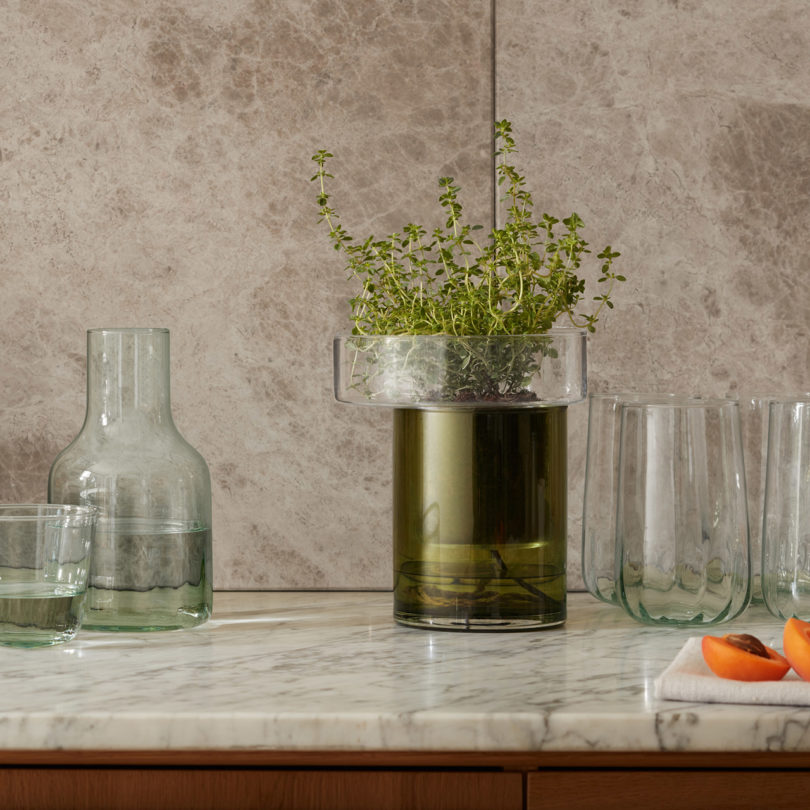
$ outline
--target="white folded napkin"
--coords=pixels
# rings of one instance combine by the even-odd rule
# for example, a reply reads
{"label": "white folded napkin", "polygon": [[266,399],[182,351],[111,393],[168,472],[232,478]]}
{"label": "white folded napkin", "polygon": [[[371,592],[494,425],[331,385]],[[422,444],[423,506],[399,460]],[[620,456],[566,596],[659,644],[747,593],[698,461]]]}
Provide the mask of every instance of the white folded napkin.
{"label": "white folded napkin", "polygon": [[721,678],[713,674],[703,659],[700,636],[688,639],[673,661],[655,681],[654,686],[656,698],[694,702],[708,702],[750,704],[794,705],[798,706],[810,705],[810,683],[801,679],[792,669],[779,681],[749,682]]}

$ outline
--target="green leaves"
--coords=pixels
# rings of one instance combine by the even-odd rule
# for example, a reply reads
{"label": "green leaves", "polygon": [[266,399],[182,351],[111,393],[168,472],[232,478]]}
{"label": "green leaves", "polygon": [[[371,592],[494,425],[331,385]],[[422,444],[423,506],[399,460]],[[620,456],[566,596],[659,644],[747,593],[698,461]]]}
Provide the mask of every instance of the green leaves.
{"label": "green leaves", "polygon": [[444,227],[437,228],[430,234],[421,226],[411,222],[382,242],[369,235],[360,245],[337,223],[338,215],[330,206],[324,180],[333,177],[325,170],[332,153],[320,149],[312,158],[319,168],[312,179],[320,187],[316,199],[321,219],[327,223],[334,248],[345,253],[350,277],[357,279],[361,290],[351,301],[354,334],[450,334],[455,335],[542,334],[552,327],[560,315],[567,315],[572,323],[593,332],[601,309],[614,307],[610,297],[614,284],[626,280],[612,271],[612,263],[620,254],[607,245],[596,257],[602,261],[598,283],[608,288],[593,298],[597,308],[588,314],[574,314],[586,286],[576,274],[589,247],[579,233],[585,224],[576,212],[561,220],[544,213],[534,221],[532,196],[525,188],[525,178],[505,159],[517,150],[509,120],[495,122],[497,184],[502,188],[507,217],[503,227],[493,229],[482,245],[472,236],[484,226],[463,223],[459,188],[452,177],[440,177],[438,201],[446,216]]}

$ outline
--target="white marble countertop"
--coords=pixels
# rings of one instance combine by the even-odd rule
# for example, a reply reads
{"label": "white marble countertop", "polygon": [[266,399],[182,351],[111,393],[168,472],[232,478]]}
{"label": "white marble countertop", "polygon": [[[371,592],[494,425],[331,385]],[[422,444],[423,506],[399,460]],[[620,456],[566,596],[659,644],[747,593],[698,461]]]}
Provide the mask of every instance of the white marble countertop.
{"label": "white marble countertop", "polygon": [[[427,631],[398,627],[391,619],[391,593],[216,593],[214,619],[191,631],[131,635],[84,632],[68,645],[30,650],[0,648],[0,749],[172,750],[176,749],[397,751],[810,751],[810,708],[681,703],[654,699],[652,683],[694,631],[645,627],[585,594],[569,594],[569,619],[564,627],[540,632],[477,634]],[[758,607],[714,632],[752,632],[778,647],[782,624]]]}

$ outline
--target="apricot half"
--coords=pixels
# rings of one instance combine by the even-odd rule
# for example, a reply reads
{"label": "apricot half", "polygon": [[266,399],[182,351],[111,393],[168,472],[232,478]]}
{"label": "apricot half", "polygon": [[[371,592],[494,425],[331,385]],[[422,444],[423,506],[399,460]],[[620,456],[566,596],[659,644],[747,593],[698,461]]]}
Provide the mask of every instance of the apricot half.
{"label": "apricot half", "polygon": [[[758,681],[781,680],[789,670],[791,665],[787,659],[771,648],[767,647],[755,637],[747,634],[728,634],[721,637],[705,636],[702,640],[702,650],[704,659],[713,673],[723,678],[745,681]],[[810,664],[810,643],[806,642],[807,648],[807,660]]]}
{"label": "apricot half", "polygon": [[810,623],[795,618],[791,618],[786,621],[783,633],[783,647],[787,660],[800,677],[805,680],[810,680]]}

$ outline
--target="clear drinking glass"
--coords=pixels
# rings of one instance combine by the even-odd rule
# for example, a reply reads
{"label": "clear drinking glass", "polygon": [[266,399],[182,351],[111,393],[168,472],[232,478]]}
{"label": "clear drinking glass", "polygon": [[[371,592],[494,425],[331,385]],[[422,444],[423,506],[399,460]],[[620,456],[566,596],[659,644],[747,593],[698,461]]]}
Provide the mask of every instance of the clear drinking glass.
{"label": "clear drinking glass", "polygon": [[746,477],[751,555],[751,603],[759,603],[763,602],[761,577],[762,565],[762,528],[765,486],[769,410],[768,406],[770,399],[767,395],[739,394],[741,418],[741,426]]}
{"label": "clear drinking glass", "polygon": [[134,631],[180,629],[206,622],[212,610],[211,480],[205,460],[180,434],[172,419],[170,400],[169,330],[165,329],[124,329],[90,329],[87,335],[87,412],[81,432],[53,463],[49,480],[49,501],[91,505],[100,508],[89,581],[84,627],[88,629]]}
{"label": "clear drinking glass", "polygon": [[610,604],[618,604],[615,568],[616,560],[615,543],[616,492],[619,452],[619,442],[622,404],[626,402],[639,403],[671,402],[692,399],[686,395],[624,392],[620,393],[594,393],[589,395],[589,412],[582,526],[582,573],[585,586],[592,595]]}
{"label": "clear drinking glass", "polygon": [[81,625],[97,510],[93,507],[64,505],[24,504],[20,505],[0,505],[0,644],[15,647],[36,647],[57,644],[72,639]]}
{"label": "clear drinking glass", "polygon": [[796,617],[806,621],[810,619],[810,399],[771,401],[769,405],[769,420],[763,529],[762,588],[765,603],[770,612],[782,619]]}
{"label": "clear drinking glass", "polygon": [[751,603],[763,603],[763,598],[761,578],[762,572],[762,530],[763,526],[769,422],[769,405],[771,401],[797,401],[810,398],[807,392],[777,395],[766,393],[740,393],[734,392],[727,395],[739,401],[741,413],[741,425],[748,497],[749,521],[752,572]]}
{"label": "clear drinking glass", "polygon": [[643,623],[681,626],[708,625],[731,619],[743,612],[750,598],[750,554],[745,481],[738,402],[706,399],[663,403],[624,403],[622,407],[617,493],[616,544],[619,600],[629,615]]}

